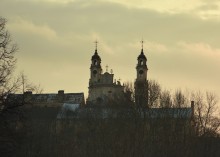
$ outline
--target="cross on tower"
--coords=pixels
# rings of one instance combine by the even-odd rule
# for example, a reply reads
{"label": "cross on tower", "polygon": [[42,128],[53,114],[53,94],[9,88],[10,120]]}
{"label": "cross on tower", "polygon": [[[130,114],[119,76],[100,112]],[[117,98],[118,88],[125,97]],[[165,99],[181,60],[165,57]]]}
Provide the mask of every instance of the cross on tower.
{"label": "cross on tower", "polygon": [[108,72],[108,65],[106,65],[106,72]]}
{"label": "cross on tower", "polygon": [[97,40],[93,43],[95,43],[95,48],[97,51],[97,46],[98,42]]}
{"label": "cross on tower", "polygon": [[142,50],[143,48],[143,44],[144,42],[142,38],[141,42]]}
{"label": "cross on tower", "polygon": [[111,68],[110,73],[113,74],[113,69],[112,70]]}

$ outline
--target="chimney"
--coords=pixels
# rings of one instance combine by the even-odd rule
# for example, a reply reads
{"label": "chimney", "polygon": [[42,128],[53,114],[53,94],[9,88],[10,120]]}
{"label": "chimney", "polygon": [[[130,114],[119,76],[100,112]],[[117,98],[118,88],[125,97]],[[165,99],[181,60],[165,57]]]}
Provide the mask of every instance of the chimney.
{"label": "chimney", "polygon": [[25,94],[23,95],[30,95],[28,96],[32,95],[32,91],[27,91],[23,93]]}
{"label": "chimney", "polygon": [[59,90],[58,93],[58,95],[64,95],[64,90]]}
{"label": "chimney", "polygon": [[59,90],[58,93],[58,98],[59,102],[63,102],[64,100],[64,90]]}

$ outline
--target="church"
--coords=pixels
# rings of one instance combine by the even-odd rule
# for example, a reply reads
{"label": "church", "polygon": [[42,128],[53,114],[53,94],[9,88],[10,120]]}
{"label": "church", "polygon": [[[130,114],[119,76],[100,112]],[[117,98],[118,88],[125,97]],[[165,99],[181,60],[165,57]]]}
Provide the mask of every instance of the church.
{"label": "church", "polygon": [[[64,93],[64,90],[59,90],[58,93],[54,93],[32,94],[32,91],[27,91],[23,94],[9,94],[7,100],[9,104],[18,103],[28,103],[33,105],[31,106],[37,106],[41,107],[45,106],[50,107],[57,107],[62,106],[63,103],[73,104],[77,104],[81,106],[88,105],[104,105],[110,102],[116,102],[123,99],[129,99],[129,95],[125,89],[125,85],[120,82],[120,80],[116,81],[116,79],[114,79],[114,75],[112,70],[108,71],[108,67],[106,67],[106,71],[104,73],[102,68],[101,61],[102,61],[97,49],[97,41],[96,44],[94,53],[91,58],[90,73],[89,83],[88,90],[88,97],[85,103],[84,93]],[[147,64],[147,58],[144,53],[143,46],[143,41],[141,41],[142,45],[141,51],[137,58],[136,73],[136,77],[134,85],[135,91],[135,101],[136,105],[143,107],[148,107],[148,86],[147,73],[148,69]],[[134,69],[135,71],[135,66]]]}
{"label": "church", "polygon": [[[101,58],[98,53],[97,46],[97,42],[95,42],[96,46],[94,54],[91,59],[89,86],[89,88],[88,86],[89,92],[87,102],[87,104],[95,104],[104,103],[108,101],[108,100],[115,99],[118,97],[124,97],[125,93],[124,89],[124,85],[122,85],[120,81],[114,81],[114,75],[112,71],[109,73],[107,68],[105,73],[104,74],[102,69],[101,62]],[[135,91],[135,102],[139,105],[144,106],[142,105],[147,105],[148,95],[148,91],[147,70],[148,72],[147,63],[147,58],[144,53],[143,48],[143,40],[142,43],[142,47],[140,55],[137,58],[137,63],[136,70],[137,74],[135,84],[134,83]]]}

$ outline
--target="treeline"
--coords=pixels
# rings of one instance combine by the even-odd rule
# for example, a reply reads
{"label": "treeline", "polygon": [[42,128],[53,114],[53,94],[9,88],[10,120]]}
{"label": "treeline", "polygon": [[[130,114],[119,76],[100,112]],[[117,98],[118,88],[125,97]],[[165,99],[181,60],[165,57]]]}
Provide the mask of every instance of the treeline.
{"label": "treeline", "polygon": [[[193,91],[187,90],[183,91],[182,89],[177,89],[173,91],[165,89],[162,88],[162,87],[157,81],[153,80],[149,80],[148,83],[148,96],[145,97],[148,98],[148,102],[147,106],[151,108],[189,108],[191,107],[191,103],[193,100],[194,104],[194,108],[192,108],[193,116],[193,120],[195,132],[197,136],[202,136],[219,137],[220,129],[220,121],[219,112],[220,114],[219,99],[218,97],[215,93],[207,91],[205,92],[197,91]],[[130,93],[130,98],[131,102],[134,102],[135,98],[135,94],[133,84],[132,82],[129,82],[125,83],[125,91],[126,93]]]}
{"label": "treeline", "polygon": [[[139,157],[143,157],[147,156],[152,157],[164,157],[168,156],[191,157],[210,156],[215,157],[219,156],[220,150],[219,151],[220,142],[219,138],[210,136],[197,136],[190,127],[190,120],[182,118],[174,119],[170,117],[156,118],[142,117],[137,110],[131,110],[129,116],[128,116],[126,111],[118,112],[118,115],[106,118],[101,118],[99,115],[103,114],[103,111],[106,111],[106,107],[99,108],[93,110],[88,107],[84,113],[84,117],[72,118],[70,114],[68,118],[55,120],[57,111],[52,111],[51,108],[34,108],[26,110],[25,118],[20,126],[20,129],[14,129],[13,136],[14,134],[14,151],[11,151],[12,155],[29,157],[38,156],[47,157],[45,156],[63,157],[76,156],[85,157],[89,156],[93,157],[102,156]],[[36,116],[38,115],[43,117],[41,118]]]}

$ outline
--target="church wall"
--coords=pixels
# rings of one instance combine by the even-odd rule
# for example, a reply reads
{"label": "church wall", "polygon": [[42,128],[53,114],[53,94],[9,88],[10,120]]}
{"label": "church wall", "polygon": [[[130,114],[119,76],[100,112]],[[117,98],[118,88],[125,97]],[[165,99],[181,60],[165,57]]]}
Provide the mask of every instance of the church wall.
{"label": "church wall", "polygon": [[115,86],[109,87],[104,86],[102,87],[95,87],[91,89],[90,90],[89,96],[88,100],[91,101],[96,101],[98,97],[99,98],[105,99],[107,96],[109,99],[114,98],[115,95],[118,95],[123,94],[123,86],[117,86],[119,87]]}

